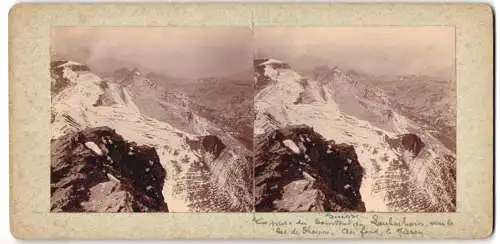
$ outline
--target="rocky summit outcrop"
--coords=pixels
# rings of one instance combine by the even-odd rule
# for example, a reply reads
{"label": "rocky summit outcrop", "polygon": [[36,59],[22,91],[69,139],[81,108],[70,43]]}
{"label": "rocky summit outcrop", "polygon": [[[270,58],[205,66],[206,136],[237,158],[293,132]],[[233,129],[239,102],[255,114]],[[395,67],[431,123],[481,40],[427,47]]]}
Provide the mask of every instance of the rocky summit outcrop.
{"label": "rocky summit outcrop", "polygon": [[[260,90],[268,84],[272,79],[269,73],[268,73],[270,69],[275,70],[290,69],[291,67],[289,64],[282,62],[278,60],[267,58],[263,58],[265,59],[258,59],[254,60],[254,71],[255,85],[254,90],[255,88],[256,92]],[[268,71],[266,68],[266,66],[270,68]]]}
{"label": "rocky summit outcrop", "polygon": [[202,150],[206,152],[211,153],[214,157],[214,158],[218,157],[221,152],[225,147],[225,146],[221,140],[216,136],[212,135],[207,135],[209,136],[202,136],[201,141]]}
{"label": "rocky summit outcrop", "polygon": [[286,212],[315,211],[366,211],[359,191],[364,171],[358,160],[353,146],[345,144],[336,144],[333,140],[327,141],[310,127],[305,125],[296,125],[286,127],[257,136],[256,141],[255,174],[255,211],[259,212],[280,211]]}
{"label": "rocky summit outcrop", "polygon": [[407,134],[403,134],[401,137],[401,143],[404,149],[412,153],[414,157],[417,156],[425,145],[422,141],[418,136],[414,134],[409,133]]}
{"label": "rocky summit outcrop", "polygon": [[390,138],[386,135],[385,139],[389,144],[393,148],[399,151],[405,151],[410,153],[413,158],[417,157],[422,150],[425,145],[425,144],[418,135],[411,133],[404,133],[406,134],[401,134],[399,135],[395,138]]}
{"label": "rocky summit outcrop", "polygon": [[77,132],[69,133],[51,141],[51,212],[167,212],[168,210],[162,191],[166,174],[164,169],[160,163],[155,148],[137,145],[133,142],[128,142],[113,130],[107,127],[88,128]]}
{"label": "rocky summit outcrop", "polygon": [[89,71],[88,66],[71,61],[59,60],[57,61],[53,61],[50,63],[51,85],[51,93],[53,96],[55,95],[67,87],[71,85],[71,81],[74,75],[78,75],[74,72],[83,71]]}
{"label": "rocky summit outcrop", "polygon": [[214,135],[208,135],[202,136],[194,140],[187,139],[188,144],[193,151],[198,153],[204,160],[208,162],[212,161],[217,158],[226,147],[226,146],[221,140],[221,139]]}

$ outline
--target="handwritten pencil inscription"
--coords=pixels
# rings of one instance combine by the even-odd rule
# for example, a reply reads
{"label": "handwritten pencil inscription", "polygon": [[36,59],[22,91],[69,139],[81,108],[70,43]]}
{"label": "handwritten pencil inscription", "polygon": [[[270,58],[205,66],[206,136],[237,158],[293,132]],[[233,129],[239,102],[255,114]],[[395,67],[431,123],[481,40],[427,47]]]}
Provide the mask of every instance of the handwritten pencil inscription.
{"label": "handwritten pencil inscription", "polygon": [[298,236],[311,237],[341,237],[364,238],[382,238],[387,237],[406,238],[415,238],[424,237],[426,229],[433,228],[445,228],[455,225],[451,219],[434,219],[425,221],[414,217],[406,216],[388,216],[375,214],[367,218],[354,213],[336,214],[327,213],[315,218],[307,218],[295,220],[279,220],[272,217],[262,217],[254,216],[252,219],[253,224],[267,228],[274,233],[284,237]]}

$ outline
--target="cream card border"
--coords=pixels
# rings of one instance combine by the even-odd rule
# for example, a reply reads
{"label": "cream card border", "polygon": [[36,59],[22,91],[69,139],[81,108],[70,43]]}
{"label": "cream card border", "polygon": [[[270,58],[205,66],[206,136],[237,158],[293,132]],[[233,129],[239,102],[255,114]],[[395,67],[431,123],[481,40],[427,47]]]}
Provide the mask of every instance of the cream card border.
{"label": "cream card border", "polygon": [[[310,221],[325,217],[325,213],[201,213],[129,214],[49,213],[50,146],[49,141],[50,128],[49,49],[51,27],[56,26],[243,26],[251,27],[268,26],[368,26],[392,25],[403,26],[430,26],[441,25],[454,26],[456,35],[457,111],[457,212],[444,214],[376,214],[381,217],[407,218],[415,221],[450,220],[455,224],[445,227],[425,227],[420,238],[482,238],[491,234],[493,223],[493,34],[492,11],[489,6],[478,4],[334,4],[86,4],[19,4],[14,6],[9,15],[10,149],[11,231],[17,238],[336,238],[359,238],[360,234],[346,234],[332,226],[330,235],[278,235],[273,226],[256,224],[253,217],[294,222],[299,220]],[[374,213],[359,214],[359,222],[368,224]],[[390,235],[379,238],[416,238],[411,236]]]}

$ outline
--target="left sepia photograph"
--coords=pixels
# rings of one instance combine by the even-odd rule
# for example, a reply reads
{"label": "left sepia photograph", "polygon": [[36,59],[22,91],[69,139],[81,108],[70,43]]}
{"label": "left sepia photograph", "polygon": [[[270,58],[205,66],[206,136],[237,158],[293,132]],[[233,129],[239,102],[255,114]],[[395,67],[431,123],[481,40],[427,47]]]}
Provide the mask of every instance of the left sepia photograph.
{"label": "left sepia photograph", "polygon": [[50,212],[253,212],[253,102],[253,53],[251,29],[241,27],[219,28],[85,27],[54,27],[51,34],[51,57],[50,64],[51,86],[51,203]]}

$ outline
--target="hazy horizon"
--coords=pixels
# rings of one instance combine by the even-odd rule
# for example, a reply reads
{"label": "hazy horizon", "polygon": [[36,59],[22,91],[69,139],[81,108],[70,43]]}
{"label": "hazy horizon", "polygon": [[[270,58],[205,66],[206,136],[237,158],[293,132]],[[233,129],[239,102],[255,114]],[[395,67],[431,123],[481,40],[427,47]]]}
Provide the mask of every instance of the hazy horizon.
{"label": "hazy horizon", "polygon": [[247,72],[251,77],[252,73],[248,69],[252,67],[253,57],[252,34],[251,29],[244,27],[228,27],[224,28],[206,27],[168,27],[164,28],[154,27],[61,27],[53,29],[51,52],[52,59],[65,59],[84,63],[97,72],[111,72],[121,67],[136,68],[144,71],[160,73],[169,76],[181,78],[223,77],[232,76]]}
{"label": "hazy horizon", "polygon": [[244,27],[57,27],[52,32],[51,59],[65,59],[84,63],[97,73],[111,72],[120,68],[137,68],[142,71],[158,73],[169,77],[182,78],[230,77],[251,77],[253,73],[253,59],[267,57],[278,59],[288,63],[299,72],[310,70],[320,66],[338,67],[346,71],[351,70],[377,76],[424,75],[448,79],[453,79],[455,58],[454,41],[454,27],[442,27],[261,27],[253,29]]}
{"label": "hazy horizon", "polygon": [[256,54],[256,58],[272,57],[286,62],[296,69],[304,71],[320,66],[338,67],[344,70],[353,70],[373,75],[386,75],[390,76],[405,75],[426,75],[450,79],[454,77],[455,48],[454,27],[441,27],[275,27],[255,28],[254,35]]}

